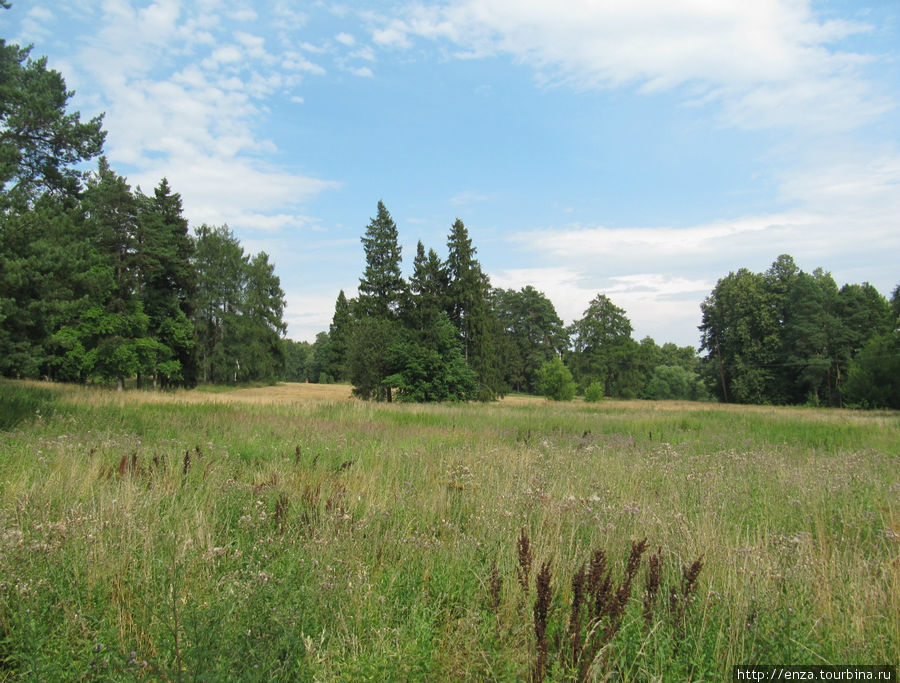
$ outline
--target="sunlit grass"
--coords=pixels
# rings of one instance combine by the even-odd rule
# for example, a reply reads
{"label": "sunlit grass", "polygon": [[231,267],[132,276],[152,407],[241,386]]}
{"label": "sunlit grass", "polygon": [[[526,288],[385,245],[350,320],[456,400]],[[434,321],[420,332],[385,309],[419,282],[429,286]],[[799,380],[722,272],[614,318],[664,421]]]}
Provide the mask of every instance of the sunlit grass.
{"label": "sunlit grass", "polygon": [[[0,389],[49,391],[54,405],[0,435],[0,678],[167,677],[298,679],[528,678],[534,664],[533,585],[527,597],[516,583],[516,540],[524,528],[532,541],[535,568],[549,561],[554,602],[548,633],[564,639],[574,573],[595,548],[604,548],[620,577],[631,541],[646,537],[650,551],[661,550],[664,585],[677,584],[684,567],[702,555],[705,563],[683,633],[661,611],[648,629],[642,615],[643,565],[621,629],[595,664],[629,679],[724,679],[737,663],[895,663],[900,655],[900,419],[896,413],[860,413],[682,403],[621,402],[554,404],[526,397],[489,405],[408,406],[371,404],[349,399],[348,386],[283,385],[210,394],[101,391],[39,384],[2,383]],[[502,581],[499,606],[493,607],[488,582],[494,564]],[[554,678],[573,674],[556,654],[547,673]]]}

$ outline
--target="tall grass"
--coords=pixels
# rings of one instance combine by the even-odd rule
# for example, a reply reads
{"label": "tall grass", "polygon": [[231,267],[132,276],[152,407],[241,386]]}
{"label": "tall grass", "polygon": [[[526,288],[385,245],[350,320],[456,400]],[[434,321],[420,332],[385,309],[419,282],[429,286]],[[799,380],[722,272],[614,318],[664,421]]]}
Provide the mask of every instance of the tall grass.
{"label": "tall grass", "polygon": [[[158,397],[56,387],[49,400],[58,410],[0,433],[0,679],[122,678],[302,680],[380,678],[524,679],[541,670],[548,679],[572,679],[615,672],[622,680],[722,680],[736,663],[896,663],[900,657],[900,419],[896,414],[641,403],[402,406],[343,401],[220,402],[180,396]],[[589,608],[573,606],[597,549],[605,551],[612,587],[634,572],[616,621],[595,622],[609,637],[591,640]],[[629,570],[628,549],[646,537],[644,560]],[[535,613],[540,592],[545,642],[536,641]],[[527,538],[531,569],[522,582],[522,534]],[[700,556],[703,563],[688,591],[684,582]],[[31,391],[28,386],[4,382],[0,390]]]}

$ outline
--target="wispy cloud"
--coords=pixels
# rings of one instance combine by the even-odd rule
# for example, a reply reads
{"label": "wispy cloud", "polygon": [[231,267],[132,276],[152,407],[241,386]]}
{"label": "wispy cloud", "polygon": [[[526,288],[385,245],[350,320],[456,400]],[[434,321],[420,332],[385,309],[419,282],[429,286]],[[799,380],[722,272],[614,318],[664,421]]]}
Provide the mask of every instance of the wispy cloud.
{"label": "wispy cloud", "polygon": [[679,335],[679,343],[690,343],[700,319],[699,305],[719,278],[740,267],[763,270],[782,252],[793,255],[802,268],[809,270],[821,266],[833,273],[839,282],[870,281],[884,293],[889,293],[900,276],[895,263],[882,259],[883,253],[900,253],[900,154],[884,154],[873,161],[862,155],[854,162],[844,160],[831,165],[807,166],[786,176],[781,184],[781,198],[796,205],[791,210],[683,227],[659,226],[647,227],[565,226],[520,232],[509,236],[515,247],[536,254],[548,265],[541,268],[498,272],[493,278],[503,286],[533,284],[546,291],[566,319],[576,319],[596,292],[604,292],[628,312],[636,329],[665,339]]}
{"label": "wispy cloud", "polygon": [[448,42],[457,47],[457,56],[469,58],[504,54],[533,67],[542,81],[587,89],[634,87],[646,92],[689,86],[693,98],[721,101],[724,120],[729,124],[749,128],[777,126],[798,127],[856,127],[886,112],[894,103],[858,79],[857,68],[867,58],[830,48],[838,40],[873,29],[862,22],[817,20],[808,2],[768,0],[758,2],[674,3],[664,0],[641,0],[624,4],[611,2],[553,4],[538,0],[458,0],[435,5],[411,4],[389,16],[373,17],[373,42],[384,47],[408,49],[416,38]]}
{"label": "wispy cloud", "polygon": [[[251,229],[272,230],[307,224],[298,208],[316,194],[340,186],[336,181],[324,180],[261,160],[277,150],[277,142],[266,138],[264,122],[269,97],[300,98],[295,92],[304,77],[322,76],[326,70],[294,49],[271,53],[263,36],[253,28],[259,16],[248,8],[235,14],[218,12],[211,2],[185,7],[170,0],[159,0],[139,9],[121,0],[111,0],[95,9],[99,35],[70,59],[80,78],[91,79],[99,88],[97,105],[106,111],[105,125],[109,131],[106,152],[114,164],[126,165],[130,180],[147,190],[165,175],[183,197],[191,222],[227,223]],[[301,24],[303,17],[293,16],[293,20]]]}

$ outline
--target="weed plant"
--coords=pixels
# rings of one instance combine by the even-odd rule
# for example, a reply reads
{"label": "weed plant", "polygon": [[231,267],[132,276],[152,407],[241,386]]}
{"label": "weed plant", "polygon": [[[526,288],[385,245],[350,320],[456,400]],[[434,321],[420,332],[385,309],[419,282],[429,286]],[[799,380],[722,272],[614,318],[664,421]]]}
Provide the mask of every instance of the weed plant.
{"label": "weed plant", "polygon": [[671,402],[534,403],[430,406],[380,405],[347,400],[290,400],[281,386],[278,400],[219,401],[219,395],[162,395],[2,382],[0,394],[28,406],[0,430],[0,680],[220,680],[501,679],[726,680],[734,663],[897,663],[900,658],[900,418],[897,413],[737,407]]}

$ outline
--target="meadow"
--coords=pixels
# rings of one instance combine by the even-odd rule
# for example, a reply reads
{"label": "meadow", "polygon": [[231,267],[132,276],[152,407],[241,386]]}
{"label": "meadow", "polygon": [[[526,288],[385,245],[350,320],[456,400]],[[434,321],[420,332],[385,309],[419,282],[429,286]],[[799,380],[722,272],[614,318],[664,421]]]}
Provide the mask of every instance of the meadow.
{"label": "meadow", "polygon": [[898,664],[900,655],[900,414],[666,402],[551,403],[517,396],[494,404],[422,405],[373,404],[350,399],[348,386],[287,385],[216,392],[126,392],[22,382],[0,382],[0,680],[416,680],[727,680],[735,664]]}

